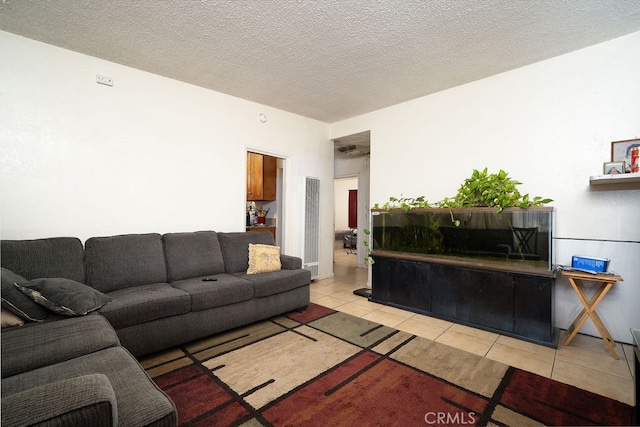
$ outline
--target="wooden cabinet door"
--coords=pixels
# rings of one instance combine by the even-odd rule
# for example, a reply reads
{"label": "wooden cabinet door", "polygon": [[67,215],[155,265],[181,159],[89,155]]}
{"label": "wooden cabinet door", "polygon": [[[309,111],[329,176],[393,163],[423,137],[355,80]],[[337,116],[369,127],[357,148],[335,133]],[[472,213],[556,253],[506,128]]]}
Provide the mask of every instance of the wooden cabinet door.
{"label": "wooden cabinet door", "polygon": [[513,333],[513,311],[514,291],[513,278],[507,273],[464,269],[459,271],[463,274],[457,286],[456,319],[477,325]]}
{"label": "wooden cabinet door", "polygon": [[263,158],[263,185],[262,200],[268,200],[266,201],[276,200],[276,188],[277,166],[277,158],[264,155]]}
{"label": "wooden cabinet door", "polygon": [[247,154],[247,190],[246,199],[249,201],[263,200],[263,156],[260,154],[249,152]]}

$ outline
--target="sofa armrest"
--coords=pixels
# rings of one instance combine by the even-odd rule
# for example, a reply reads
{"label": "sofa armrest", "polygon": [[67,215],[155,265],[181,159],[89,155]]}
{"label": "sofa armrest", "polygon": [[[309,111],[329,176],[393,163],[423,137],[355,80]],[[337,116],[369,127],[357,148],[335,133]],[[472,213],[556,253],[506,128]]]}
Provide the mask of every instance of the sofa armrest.
{"label": "sofa armrest", "polygon": [[36,387],[4,397],[1,401],[1,424],[8,426],[43,426],[66,425],[117,426],[117,407],[115,394],[107,377],[103,374],[92,374],[75,377]]}
{"label": "sofa armrest", "polygon": [[281,265],[282,269],[289,270],[294,270],[302,268],[302,262],[301,258],[292,256],[286,255],[281,254],[280,257]]}

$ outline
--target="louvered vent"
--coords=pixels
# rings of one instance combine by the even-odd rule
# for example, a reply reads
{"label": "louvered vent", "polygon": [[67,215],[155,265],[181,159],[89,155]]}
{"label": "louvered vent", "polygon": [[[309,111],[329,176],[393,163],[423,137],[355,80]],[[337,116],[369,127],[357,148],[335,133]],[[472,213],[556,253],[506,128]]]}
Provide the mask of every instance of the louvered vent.
{"label": "louvered vent", "polygon": [[319,207],[320,185],[320,179],[314,178],[306,177],[305,196],[305,234],[304,247],[303,268],[310,270],[312,279],[317,278],[319,274],[319,226]]}

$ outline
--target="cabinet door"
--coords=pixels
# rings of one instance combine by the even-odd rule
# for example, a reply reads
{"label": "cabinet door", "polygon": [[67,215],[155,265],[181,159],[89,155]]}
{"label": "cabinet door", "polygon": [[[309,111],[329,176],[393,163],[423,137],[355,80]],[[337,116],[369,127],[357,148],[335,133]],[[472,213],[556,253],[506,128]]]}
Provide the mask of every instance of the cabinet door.
{"label": "cabinet door", "polygon": [[249,152],[247,154],[247,200],[252,201],[263,200],[263,156],[260,154]]}
{"label": "cabinet door", "polygon": [[463,321],[508,332],[513,332],[513,303],[514,291],[513,278],[508,274],[474,270],[463,270],[464,278],[458,284],[457,307],[456,318]]}
{"label": "cabinet door", "polygon": [[430,278],[432,297],[431,311],[435,314],[448,318],[455,319],[456,315],[457,293],[457,285],[463,279],[460,269],[439,264],[431,264]]}
{"label": "cabinet door", "polygon": [[377,258],[372,268],[372,299],[422,311],[429,311],[431,307],[431,289],[429,283],[429,273],[430,265],[426,263],[382,258]]}
{"label": "cabinet door", "polygon": [[389,294],[391,285],[394,279],[391,275],[391,272],[393,261],[389,259],[376,257],[374,258],[375,262],[372,267],[372,292],[371,296],[373,300],[383,302],[389,302]]}
{"label": "cabinet door", "polygon": [[514,318],[514,332],[523,336],[548,342],[552,341],[554,332],[553,305],[553,278],[539,277],[514,276],[515,283]]}
{"label": "cabinet door", "polygon": [[277,166],[277,158],[269,156],[263,156],[263,185],[262,200],[268,200],[266,201],[276,200],[276,188]]}

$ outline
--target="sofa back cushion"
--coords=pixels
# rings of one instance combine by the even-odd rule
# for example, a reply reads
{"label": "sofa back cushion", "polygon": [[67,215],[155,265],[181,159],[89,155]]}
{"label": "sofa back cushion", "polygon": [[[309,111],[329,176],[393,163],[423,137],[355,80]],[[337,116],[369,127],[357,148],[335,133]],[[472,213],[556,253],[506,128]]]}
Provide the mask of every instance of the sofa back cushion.
{"label": "sofa back cushion", "polygon": [[224,261],[216,232],[212,231],[197,231],[199,232],[175,233],[169,233],[162,236],[167,270],[168,281],[172,282],[185,279],[221,273],[225,271]]}
{"label": "sofa back cushion", "polygon": [[105,237],[95,237],[88,239],[85,243],[86,252],[85,257],[86,262],[87,284],[102,292],[108,292],[140,285],[167,282],[167,276],[161,234],[151,233],[149,234],[134,234]]}
{"label": "sofa back cushion", "polygon": [[72,237],[58,237],[52,238],[29,240],[4,240],[0,242],[0,258],[1,266],[29,280],[37,278],[67,278],[78,282],[85,283],[84,250],[82,243],[79,239]]}
{"label": "sofa back cushion", "polygon": [[249,264],[249,244],[259,244],[274,245],[273,235],[266,230],[265,232],[244,232],[218,233],[218,237],[224,260],[225,270],[228,273],[246,272]]}

